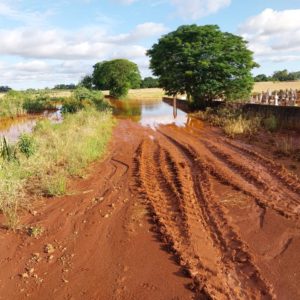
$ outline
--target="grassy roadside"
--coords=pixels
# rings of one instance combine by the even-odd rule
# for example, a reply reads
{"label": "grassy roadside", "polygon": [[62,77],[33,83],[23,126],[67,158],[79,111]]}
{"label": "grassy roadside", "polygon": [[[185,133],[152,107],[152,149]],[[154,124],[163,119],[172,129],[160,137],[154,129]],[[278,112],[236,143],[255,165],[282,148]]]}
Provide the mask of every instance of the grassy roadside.
{"label": "grassy roadside", "polygon": [[15,145],[5,145],[2,141],[0,164],[0,209],[6,217],[6,225],[12,228],[16,228],[18,224],[18,211],[22,208],[26,207],[30,205],[29,201],[36,196],[48,196],[61,195],[65,193],[67,188],[67,180],[69,176],[78,175],[83,174],[83,170],[88,164],[104,155],[110,138],[115,121],[113,119],[110,111],[98,111],[90,107],[73,114],[66,114],[64,120],[61,124],[51,124],[49,120],[44,120],[38,123],[34,131],[29,135],[27,134],[20,137],[19,142]]}
{"label": "grassy roadside", "polygon": [[60,99],[51,96],[45,92],[40,92],[36,93],[30,92],[26,92],[10,91],[4,95],[0,100],[0,118],[10,117],[11,118],[15,117],[22,116],[28,113],[37,113],[41,112],[45,110],[52,110],[56,109],[56,104]]}
{"label": "grassy roadside", "polygon": [[268,118],[264,118],[259,115],[252,116],[254,115],[242,113],[242,110],[232,107],[228,107],[224,107],[212,109],[213,108],[207,108],[206,111],[200,111],[193,114],[193,116],[209,123],[214,126],[222,128],[222,129],[226,135],[232,138],[241,135],[248,136],[252,136],[260,130],[266,130],[271,132],[278,129],[278,123],[277,119],[273,116],[269,116]]}

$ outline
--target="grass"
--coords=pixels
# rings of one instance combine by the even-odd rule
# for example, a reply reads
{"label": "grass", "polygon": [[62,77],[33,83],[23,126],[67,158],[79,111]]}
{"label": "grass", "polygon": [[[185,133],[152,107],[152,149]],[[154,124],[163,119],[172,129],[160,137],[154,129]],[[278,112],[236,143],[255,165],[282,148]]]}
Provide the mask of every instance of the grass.
{"label": "grass", "polygon": [[213,108],[209,108],[204,111],[200,111],[192,115],[209,123],[214,126],[221,127],[226,135],[232,138],[236,137],[238,135],[246,135],[250,136],[256,133],[263,125],[263,118],[259,116],[252,116],[244,114],[241,110],[224,106],[226,107],[211,109]]}
{"label": "grass", "polygon": [[5,156],[0,157],[0,210],[4,213],[7,222],[7,226],[14,228],[18,225],[18,213],[19,209],[27,206],[29,199],[38,196],[52,196],[65,194],[67,189],[67,180],[69,176],[82,175],[84,169],[88,164],[104,155],[110,138],[115,121],[113,119],[110,111],[97,111],[90,107],[89,109],[80,111],[75,114],[67,114],[61,124],[51,124],[49,120],[44,120],[39,122],[32,133],[23,138],[16,146],[16,159],[7,160]]}
{"label": "grass", "polygon": [[296,148],[293,138],[288,136],[289,137],[281,137],[276,139],[275,142],[275,153],[279,155],[288,156],[292,155],[295,152]]}
{"label": "grass", "polygon": [[44,92],[24,92],[10,91],[0,98],[0,118],[15,117],[22,116],[28,113],[34,113],[41,112],[45,110],[51,110],[55,109],[56,105],[56,99],[49,97],[51,96]]}
{"label": "grass", "polygon": [[226,135],[232,138],[233,138],[238,135],[253,135],[258,129],[260,125],[260,120],[256,118],[247,119],[241,115],[238,118],[234,119],[228,119],[225,123],[223,127],[223,129]]}

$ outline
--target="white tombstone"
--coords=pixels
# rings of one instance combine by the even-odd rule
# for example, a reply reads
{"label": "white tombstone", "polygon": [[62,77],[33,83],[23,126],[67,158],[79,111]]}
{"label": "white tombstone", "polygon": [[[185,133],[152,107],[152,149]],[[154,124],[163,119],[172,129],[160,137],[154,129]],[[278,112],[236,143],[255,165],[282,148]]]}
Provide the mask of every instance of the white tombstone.
{"label": "white tombstone", "polygon": [[259,94],[259,96],[258,100],[261,105],[263,97],[263,92]]}
{"label": "white tombstone", "polygon": [[274,95],[275,104],[274,102],[275,106],[278,106],[279,104],[278,99],[279,101],[279,97],[276,91],[275,93],[275,97]]}

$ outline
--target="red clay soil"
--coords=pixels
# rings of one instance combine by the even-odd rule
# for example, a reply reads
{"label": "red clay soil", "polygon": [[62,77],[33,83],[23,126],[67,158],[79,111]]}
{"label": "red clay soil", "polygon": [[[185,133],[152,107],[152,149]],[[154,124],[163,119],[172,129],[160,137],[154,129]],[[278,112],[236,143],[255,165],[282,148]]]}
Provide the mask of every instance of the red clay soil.
{"label": "red clay soil", "polygon": [[30,214],[24,215],[23,222],[28,226],[42,226],[46,231],[38,238],[30,237],[23,229],[15,233],[0,229],[0,299],[152,299],[300,299],[300,234],[299,225],[300,203],[300,180],[283,167],[261,154],[253,147],[240,142],[227,139],[209,129],[203,130],[170,126],[160,126],[156,131],[142,127],[130,121],[121,121],[115,130],[109,156],[104,161],[92,165],[87,178],[73,180],[70,185],[71,193],[64,197],[42,200]]}

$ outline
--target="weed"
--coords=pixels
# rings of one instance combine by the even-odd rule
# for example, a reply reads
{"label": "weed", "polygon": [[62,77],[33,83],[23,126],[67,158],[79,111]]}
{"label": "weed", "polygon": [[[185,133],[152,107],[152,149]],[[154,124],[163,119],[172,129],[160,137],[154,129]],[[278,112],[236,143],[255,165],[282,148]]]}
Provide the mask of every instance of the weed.
{"label": "weed", "polygon": [[18,146],[21,153],[22,153],[28,158],[33,155],[36,151],[36,144],[34,140],[32,135],[26,134],[22,134],[19,138]]}
{"label": "weed", "polygon": [[60,196],[65,194],[66,192],[66,175],[62,173],[63,174],[57,174],[50,176],[46,176],[43,180],[41,184],[41,189],[43,190],[43,194],[50,197],[53,196]]}
{"label": "weed", "polygon": [[2,142],[0,145],[0,156],[3,160],[8,161],[16,161],[17,159],[16,153],[16,149],[15,145],[12,145],[8,143],[5,137],[4,136]]}
{"label": "weed", "polygon": [[27,231],[28,235],[32,237],[36,238],[42,235],[44,231],[44,228],[41,226],[32,226],[28,228]]}

